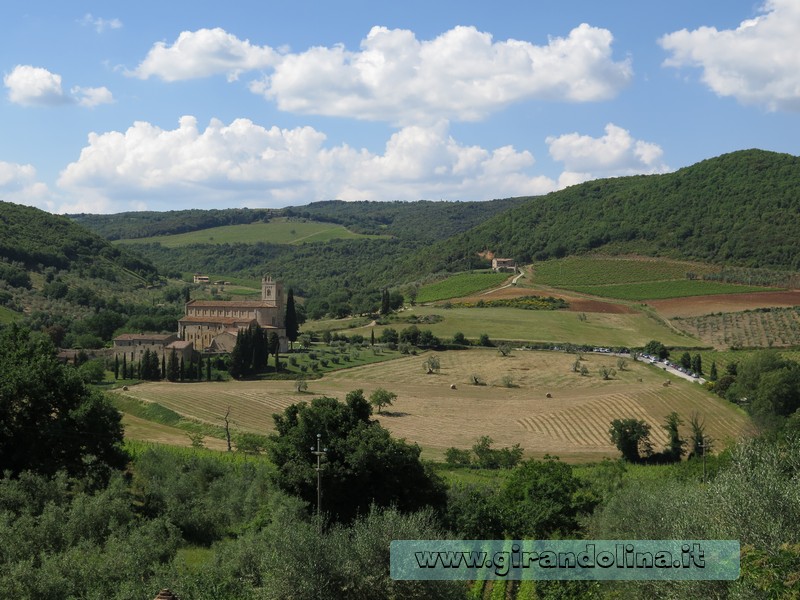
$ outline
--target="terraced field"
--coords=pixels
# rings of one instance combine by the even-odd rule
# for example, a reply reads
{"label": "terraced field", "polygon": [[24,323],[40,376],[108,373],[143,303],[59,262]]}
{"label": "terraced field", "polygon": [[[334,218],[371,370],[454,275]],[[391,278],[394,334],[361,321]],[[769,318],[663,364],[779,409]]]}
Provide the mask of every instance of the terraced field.
{"label": "terraced field", "polygon": [[702,340],[703,344],[722,349],[732,347],[750,347],[795,346],[800,345],[800,308],[774,308],[768,311],[747,311],[715,314],[696,317],[676,318],[671,321],[680,329]]}
{"label": "terraced field", "polygon": [[484,272],[480,271],[457,274],[440,281],[422,286],[419,290],[416,299],[417,303],[424,303],[466,296],[488,289],[500,284],[511,277],[506,273]]}
{"label": "terraced field", "polygon": [[[394,435],[421,444],[425,457],[440,458],[448,447],[470,448],[481,435],[490,435],[500,447],[520,443],[528,455],[556,454],[567,460],[580,461],[617,456],[616,449],[609,443],[607,430],[613,418],[639,417],[651,424],[656,447],[666,440],[660,427],[665,416],[675,410],[686,420],[696,411],[705,418],[709,433],[721,445],[748,431],[748,419],[739,409],[707,392],[696,384],[673,378],[652,366],[632,361],[610,381],[603,381],[598,372],[601,365],[617,368],[615,356],[592,354],[583,356],[589,377],[572,372],[576,354],[515,351],[510,357],[501,357],[493,350],[439,352],[441,372],[426,376],[422,367],[422,355],[337,371],[310,383],[309,394],[296,394],[290,381],[177,384],[155,383],[135,386],[125,393],[142,400],[157,402],[179,413],[219,425],[228,406],[237,429],[264,433],[272,430],[272,414],[295,402],[310,399],[317,395],[330,395],[342,399],[348,391],[362,387],[367,395],[380,386],[398,394],[396,402],[377,417]],[[470,385],[471,375],[479,375],[488,385]],[[510,378],[513,387],[503,387],[503,378]]]}

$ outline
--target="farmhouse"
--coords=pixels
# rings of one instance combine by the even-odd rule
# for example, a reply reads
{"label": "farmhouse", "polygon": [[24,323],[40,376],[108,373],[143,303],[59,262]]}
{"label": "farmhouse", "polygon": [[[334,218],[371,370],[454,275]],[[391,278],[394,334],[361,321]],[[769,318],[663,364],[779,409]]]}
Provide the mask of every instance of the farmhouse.
{"label": "farmhouse", "polygon": [[198,273],[196,273],[193,279],[193,283],[198,284],[208,284],[210,281],[209,277]]}
{"label": "farmhouse", "polygon": [[496,272],[501,272],[505,271],[516,272],[516,264],[514,259],[506,258],[492,258],[492,270]]}
{"label": "farmhouse", "polygon": [[185,316],[178,321],[178,336],[185,341],[192,342],[197,349],[210,351],[227,351],[239,330],[244,329],[256,324],[269,333],[274,332],[279,336],[281,352],[288,349],[284,321],[285,315],[283,286],[268,276],[263,276],[262,281],[262,295],[259,301],[206,301],[192,300],[186,303]]}
{"label": "farmhouse", "polygon": [[164,355],[165,349],[178,340],[178,336],[171,334],[145,333],[139,334],[128,333],[117,336],[114,340],[114,354],[121,358],[124,354],[129,361],[139,361],[146,350],[151,352],[155,352],[160,356]]}

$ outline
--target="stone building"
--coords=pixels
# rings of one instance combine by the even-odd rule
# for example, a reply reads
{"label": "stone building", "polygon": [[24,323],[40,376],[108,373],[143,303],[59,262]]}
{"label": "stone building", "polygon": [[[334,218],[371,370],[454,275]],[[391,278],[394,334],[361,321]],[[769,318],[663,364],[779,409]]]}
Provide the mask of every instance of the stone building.
{"label": "stone building", "polygon": [[186,303],[185,316],[178,321],[178,335],[182,340],[192,342],[195,348],[201,351],[225,351],[230,344],[231,337],[235,338],[239,330],[248,328],[252,325],[257,324],[268,333],[275,332],[281,341],[280,348],[282,352],[288,349],[285,328],[285,306],[283,286],[268,276],[263,276],[262,281],[261,299],[256,301],[218,301],[192,300]]}

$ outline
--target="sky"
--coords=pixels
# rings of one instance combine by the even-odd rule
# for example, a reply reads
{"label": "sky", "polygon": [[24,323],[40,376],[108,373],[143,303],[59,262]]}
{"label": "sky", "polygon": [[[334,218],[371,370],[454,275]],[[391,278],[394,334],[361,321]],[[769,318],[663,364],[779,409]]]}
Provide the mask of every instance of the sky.
{"label": "sky", "polygon": [[670,172],[731,151],[755,148],[797,155],[800,142],[800,1],[680,0],[645,2],[639,0],[409,1],[389,3],[354,0],[309,2],[141,0],[137,2],[28,0],[5,3],[0,21],[0,199],[59,213],[115,213],[124,211],[296,206],[319,200],[478,200],[543,194],[591,179]]}

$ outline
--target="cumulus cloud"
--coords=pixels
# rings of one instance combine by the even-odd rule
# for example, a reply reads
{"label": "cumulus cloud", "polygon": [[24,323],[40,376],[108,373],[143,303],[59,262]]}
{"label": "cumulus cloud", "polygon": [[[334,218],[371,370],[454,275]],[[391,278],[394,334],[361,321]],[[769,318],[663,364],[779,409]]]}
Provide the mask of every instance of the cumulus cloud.
{"label": "cumulus cloud", "polygon": [[247,40],[243,41],[219,28],[182,32],[174,43],[170,46],[163,42],[156,43],[136,69],[127,74],[144,79],[154,76],[166,81],[176,81],[210,76],[220,74],[227,74],[229,80],[236,80],[241,72],[268,67],[274,63],[276,54],[271,48],[253,45]]}
{"label": "cumulus cloud", "polygon": [[0,199],[11,202],[33,206],[47,210],[53,210],[55,205],[50,196],[47,185],[38,181],[35,168],[29,164],[20,164],[0,161]]}
{"label": "cumulus cloud", "polygon": [[440,119],[477,120],[512,103],[530,99],[583,102],[613,98],[632,78],[630,59],[615,62],[612,57],[612,34],[607,30],[583,24],[571,31],[567,37],[552,38],[543,46],[517,40],[494,41],[491,35],[471,27],[456,27],[431,40],[419,41],[412,31],[374,27],[362,42],[359,51],[349,51],[341,46],[312,48],[302,53],[283,55],[271,75],[250,83],[251,90],[275,101],[280,109],[292,112],[388,121],[399,124],[430,122]]}
{"label": "cumulus cloud", "polygon": [[718,30],[713,27],[703,27],[690,31],[685,29],[663,36],[659,41],[660,45],[671,54],[664,64],[673,67],[701,67],[703,82],[718,95],[734,97],[743,104],[762,106],[771,111],[800,111],[800,4],[795,0],[767,0],[756,18],[742,21],[736,29]]}
{"label": "cumulus cloud", "polygon": [[73,87],[68,95],[63,92],[61,76],[43,68],[26,65],[17,65],[11,73],[4,76],[4,83],[8,91],[8,97],[11,102],[24,106],[56,106],[68,104],[77,104],[89,108],[113,102],[113,94],[105,87]]}
{"label": "cumulus cloud", "polygon": [[308,126],[293,129],[265,128],[247,119],[237,119],[228,124],[214,119],[202,130],[194,117],[184,116],[176,129],[165,130],[147,122],[136,122],[124,132],[92,133],[79,158],[62,171],[57,185],[74,197],[81,197],[106,210],[127,210],[146,201],[151,209],[173,207],[178,203],[225,205],[276,206],[336,198],[348,200],[487,199],[497,197],[540,194],[556,188],[556,181],[529,174],[535,158],[528,152],[506,147],[491,150],[460,144],[450,136],[445,121],[430,127],[410,126],[391,135],[381,155],[346,145],[328,145],[325,134]]}
{"label": "cumulus cloud", "polygon": [[78,87],[72,88],[71,92],[76,99],[79,105],[89,108],[93,108],[99,105],[113,103],[114,101],[112,93],[106,87],[88,88]]}
{"label": "cumulus cloud", "polygon": [[546,139],[552,158],[564,163],[564,171],[559,178],[559,187],[561,188],[593,179],[640,174],[651,174],[668,172],[670,168],[662,161],[663,151],[657,144],[634,139],[628,131],[609,122],[605,128],[605,135],[598,138],[572,133]]}
{"label": "cumulus cloud", "polygon": [[117,18],[107,19],[96,17],[89,13],[87,13],[83,18],[78,21],[81,25],[93,27],[97,33],[102,33],[108,29],[118,29],[123,26],[121,21]]}
{"label": "cumulus cloud", "polygon": [[17,65],[11,73],[4,76],[4,84],[8,90],[8,97],[11,102],[25,106],[52,106],[64,104],[71,102],[70,98],[64,95],[61,85],[61,76],[53,73],[43,68],[26,65]]}

